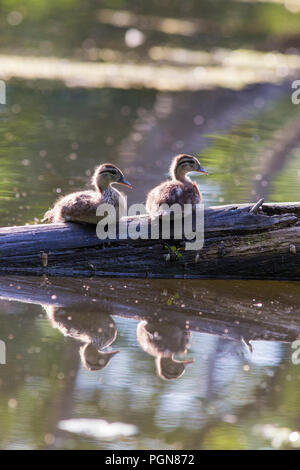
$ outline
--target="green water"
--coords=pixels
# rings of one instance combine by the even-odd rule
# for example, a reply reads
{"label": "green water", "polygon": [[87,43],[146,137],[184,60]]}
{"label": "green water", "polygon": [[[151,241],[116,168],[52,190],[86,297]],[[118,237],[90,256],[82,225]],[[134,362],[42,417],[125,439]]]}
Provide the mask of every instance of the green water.
{"label": "green water", "polygon": [[[5,449],[29,448],[100,449],[246,449],[289,447],[293,444],[265,438],[263,425],[286,427],[291,431],[300,431],[299,366],[292,363],[292,343],[300,334],[299,283],[274,283],[267,289],[264,281],[243,285],[235,283],[160,281],[146,284],[137,280],[65,280],[57,283],[46,299],[47,280],[39,279],[28,288],[28,280],[1,278],[0,339],[6,343],[6,365],[0,365],[0,448]],[[267,201],[299,201],[300,167],[300,140],[297,136],[300,108],[290,102],[291,79],[287,78],[283,85],[256,85],[240,91],[222,89],[196,92],[168,93],[153,89],[97,89],[69,88],[60,82],[9,80],[7,84],[7,104],[0,107],[0,208],[1,226],[19,225],[38,222],[57,197],[88,186],[92,169],[103,160],[120,165],[135,189],[128,194],[129,203],[144,201],[148,190],[165,178],[171,157],[183,151],[197,154],[210,175],[198,179],[206,204],[250,202],[263,195]],[[101,2],[101,7],[128,10],[137,14],[179,18],[201,18],[208,29],[191,37],[148,30],[145,43],[138,49],[128,50],[124,42],[124,29],[95,20],[99,4],[94,1],[27,2],[26,10],[18,1],[2,0],[0,4],[2,29],[1,53],[68,57],[86,59],[84,41],[92,38],[93,47],[119,49],[129,60],[140,61],[149,48],[158,44],[206,51],[213,47],[242,47],[285,51],[299,43],[299,14],[293,14],[280,5],[262,3],[220,2],[153,2],[148,4],[136,1]],[[180,377],[165,381],[155,363],[155,357],[144,350],[137,338],[137,326],[146,318],[148,322],[155,310],[169,333],[160,332],[163,349],[167,350],[185,330],[192,332],[185,356],[194,360]],[[137,436],[104,440],[68,433],[58,429],[59,420],[73,418],[96,418],[133,424],[139,428]],[[102,370],[90,371],[80,359],[79,349],[86,343],[84,335],[94,335],[102,321],[110,321],[119,335],[108,347],[119,351]],[[182,325],[181,317],[201,314],[210,322],[205,328],[199,319],[189,328]],[[7,16],[13,10],[22,11],[23,20],[16,26],[8,25]],[[43,307],[48,303],[58,305],[68,313],[61,313]],[[80,337],[70,333],[68,322],[81,331]],[[290,141],[286,136],[290,129],[296,129]],[[85,315],[93,310],[87,326]],[[75,309],[71,299],[75,299],[80,308]],[[253,352],[246,344],[252,339]]]}

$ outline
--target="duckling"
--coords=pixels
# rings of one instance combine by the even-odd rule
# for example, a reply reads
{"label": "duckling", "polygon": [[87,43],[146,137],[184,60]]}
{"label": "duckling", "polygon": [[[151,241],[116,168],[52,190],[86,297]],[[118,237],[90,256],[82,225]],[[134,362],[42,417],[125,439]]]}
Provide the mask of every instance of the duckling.
{"label": "duckling", "polygon": [[185,154],[175,156],[170,167],[171,180],[165,181],[150,191],[147,197],[146,204],[146,208],[149,215],[153,218],[163,214],[163,212],[159,207],[163,204],[167,204],[170,206],[176,203],[180,204],[183,209],[185,204],[191,204],[194,206],[200,203],[202,199],[202,197],[197,185],[186,177],[189,172],[198,172],[208,175],[207,171],[201,166],[197,158],[193,156]]}
{"label": "duckling", "polygon": [[190,346],[191,332],[184,329],[176,325],[161,321],[153,321],[149,322],[145,321],[141,321],[137,327],[137,339],[140,346],[144,351],[155,358],[155,363],[157,375],[161,378],[167,380],[176,379],[182,376],[185,371],[186,366],[194,362],[194,359],[183,359],[179,360],[175,359],[175,354],[182,356],[187,352],[187,348]]}
{"label": "duckling", "polygon": [[178,379],[183,375],[185,371],[186,365],[190,364],[194,362],[192,359],[188,361],[188,359],[180,361],[174,359],[174,354],[170,357],[165,357],[159,356],[155,358],[155,362],[157,374],[161,379],[167,380]]}
{"label": "duckling", "polygon": [[119,168],[112,164],[108,163],[104,163],[96,169],[92,178],[92,183],[95,190],[89,190],[72,193],[59,199],[55,204],[53,208],[47,211],[44,216],[41,222],[74,222],[96,224],[99,222],[99,217],[96,216],[97,207],[101,204],[110,204],[115,207],[117,218],[125,206],[125,198],[122,193],[112,187],[112,184],[120,184],[132,188],[131,184],[127,181]]}
{"label": "duckling", "polygon": [[53,328],[56,328],[65,336],[73,338],[83,343],[79,349],[80,358],[84,367],[90,371],[96,371],[104,369],[108,364],[114,355],[121,351],[115,350],[107,351],[107,349],[115,340],[117,336],[117,328],[115,322],[109,314],[103,313],[98,313],[94,311],[78,311],[72,308],[67,308],[50,305],[43,305],[45,310]]}

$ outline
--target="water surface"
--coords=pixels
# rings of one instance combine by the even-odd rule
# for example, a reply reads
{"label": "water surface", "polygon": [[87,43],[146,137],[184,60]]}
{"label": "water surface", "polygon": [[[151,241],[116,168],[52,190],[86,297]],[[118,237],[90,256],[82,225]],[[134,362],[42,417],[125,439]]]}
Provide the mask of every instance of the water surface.
{"label": "water surface", "polygon": [[[7,343],[7,366],[1,365],[0,385],[1,401],[1,448],[132,449],[242,449],[280,446],[265,438],[267,425],[287,427],[291,430],[299,429],[299,366],[292,363],[292,342],[300,335],[298,283],[265,282],[245,281],[160,281],[96,279],[47,279],[11,277],[0,282],[1,297],[22,300],[1,301],[1,337]],[[61,420],[78,418],[105,419],[110,422],[120,421],[138,426],[137,436],[104,440],[69,433],[57,429]]]}
{"label": "water surface", "polygon": [[[201,281],[102,279],[62,279],[1,277],[0,282],[0,340],[5,342],[7,365],[0,364],[0,448],[6,449],[245,449],[299,447],[300,416],[299,411],[299,365],[292,363],[293,343],[300,335],[299,283],[240,281]],[[196,91],[164,92],[159,87],[118,89],[108,86],[93,89],[53,80],[7,79],[7,104],[0,107],[0,212],[1,226],[37,223],[57,197],[88,186],[94,167],[105,160],[120,166],[135,188],[128,195],[128,203],[143,202],[149,189],[166,177],[171,159],[177,153],[188,152],[198,155],[210,176],[197,179],[206,205],[254,202],[260,197],[278,202],[299,200],[300,166],[300,107],[291,103],[292,71],[286,66],[285,55],[299,56],[299,13],[282,5],[258,2],[187,1],[157,2],[120,1],[113,5],[124,13],[112,11],[111,1],[99,2],[69,0],[29,2],[26,8],[18,0],[0,2],[2,39],[0,49],[2,55],[45,57],[104,63],[178,67],[171,71],[185,70],[189,60],[201,75],[208,64],[219,67],[218,77],[226,76],[222,57],[238,48],[247,50],[234,73],[264,69],[278,60],[275,83],[250,84],[238,91],[224,85]],[[139,433],[128,438],[99,439],[59,430],[59,421],[78,418],[102,419],[136,425]],[[131,47],[127,32],[131,28],[141,30],[145,33],[139,46]]]}

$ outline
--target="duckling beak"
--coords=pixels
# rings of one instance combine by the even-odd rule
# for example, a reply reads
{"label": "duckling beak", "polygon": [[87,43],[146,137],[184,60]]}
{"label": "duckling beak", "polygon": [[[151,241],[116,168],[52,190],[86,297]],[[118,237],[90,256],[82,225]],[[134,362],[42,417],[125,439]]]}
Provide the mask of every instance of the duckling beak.
{"label": "duckling beak", "polygon": [[208,175],[208,172],[200,165],[198,169],[195,171],[206,175]]}
{"label": "duckling beak", "polygon": [[106,355],[111,357],[121,352],[119,351],[121,350],[115,350],[111,351],[105,352]]}
{"label": "duckling beak", "polygon": [[123,177],[121,177],[121,178],[118,182],[118,184],[120,184],[128,187],[132,189],[132,186],[130,182],[128,181]]}
{"label": "duckling beak", "polygon": [[181,363],[185,365],[191,364],[195,362],[195,360],[193,359],[187,359],[179,361]]}

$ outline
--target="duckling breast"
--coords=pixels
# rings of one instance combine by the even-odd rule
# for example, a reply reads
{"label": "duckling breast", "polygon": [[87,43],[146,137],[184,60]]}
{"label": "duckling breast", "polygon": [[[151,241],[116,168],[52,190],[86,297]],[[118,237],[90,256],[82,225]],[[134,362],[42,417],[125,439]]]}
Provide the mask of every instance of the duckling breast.
{"label": "duckling breast", "polygon": [[146,209],[150,215],[158,215],[159,211],[158,209],[160,205],[166,204],[170,206],[174,204],[179,204],[183,208],[185,204],[190,204],[194,206],[201,202],[201,195],[198,188],[196,184],[187,181],[183,183],[179,181],[167,181],[158,186],[149,192],[146,203]]}

